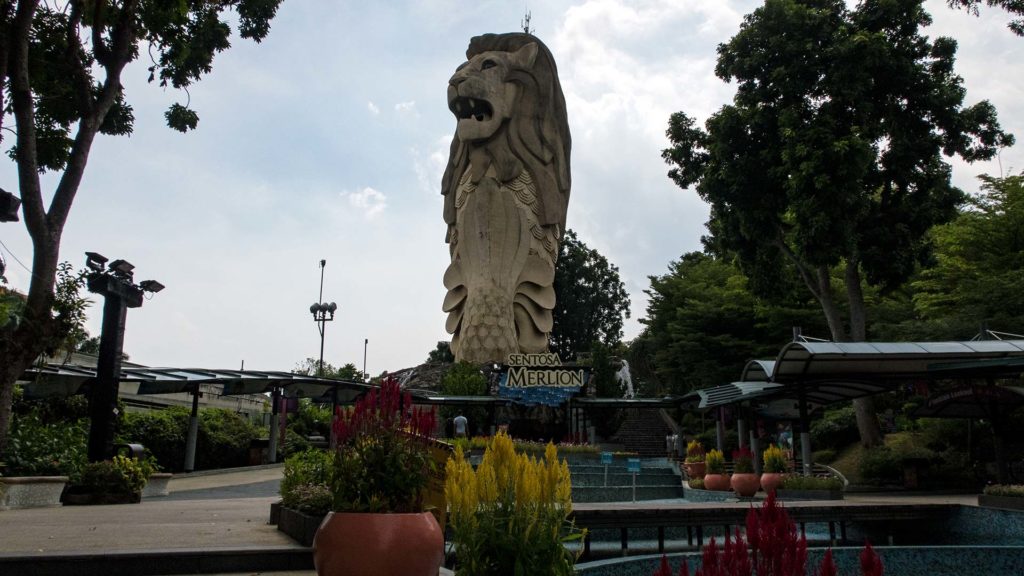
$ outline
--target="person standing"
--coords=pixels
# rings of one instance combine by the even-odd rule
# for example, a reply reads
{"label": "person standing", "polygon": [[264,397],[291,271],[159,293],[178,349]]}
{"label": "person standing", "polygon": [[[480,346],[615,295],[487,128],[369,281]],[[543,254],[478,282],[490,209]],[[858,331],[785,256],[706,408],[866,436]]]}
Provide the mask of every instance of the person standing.
{"label": "person standing", "polygon": [[466,417],[461,414],[455,417],[453,421],[455,436],[458,437],[466,437],[468,429],[468,421]]}

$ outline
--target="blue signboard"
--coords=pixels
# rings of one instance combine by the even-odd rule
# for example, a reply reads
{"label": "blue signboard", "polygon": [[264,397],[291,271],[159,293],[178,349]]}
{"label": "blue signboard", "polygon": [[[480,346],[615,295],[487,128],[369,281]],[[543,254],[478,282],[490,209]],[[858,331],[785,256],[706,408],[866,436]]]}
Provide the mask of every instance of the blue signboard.
{"label": "blue signboard", "polygon": [[613,457],[613,453],[609,452],[601,452],[601,465],[608,465],[612,464]]}
{"label": "blue signboard", "polygon": [[627,468],[628,472],[633,473],[639,473],[641,467],[639,458],[629,458],[627,462]]}

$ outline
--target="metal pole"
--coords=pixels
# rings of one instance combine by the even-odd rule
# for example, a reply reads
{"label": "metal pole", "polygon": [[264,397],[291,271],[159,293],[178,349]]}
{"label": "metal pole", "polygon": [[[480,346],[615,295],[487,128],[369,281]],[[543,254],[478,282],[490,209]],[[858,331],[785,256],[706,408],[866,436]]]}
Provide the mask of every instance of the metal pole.
{"label": "metal pole", "polygon": [[184,467],[184,472],[192,472],[195,468],[195,459],[198,431],[198,414],[200,393],[198,383],[191,392],[193,396],[188,433],[186,443],[186,449]]}
{"label": "metal pole", "polygon": [[[323,362],[324,350],[325,328],[326,317],[324,312],[320,312],[319,324],[321,344],[320,349],[319,366],[317,376],[322,378],[323,374]],[[323,294],[324,274],[326,262],[325,258],[320,260],[321,274],[321,279],[318,303],[322,305],[323,303]]]}
{"label": "metal pole", "polygon": [[91,418],[88,442],[88,458],[91,463],[105,460],[112,455],[115,421],[116,406],[121,368],[121,356],[127,309],[124,300],[117,294],[106,293],[103,314],[99,357],[97,363],[97,377],[90,394],[89,410]]}
{"label": "metal pole", "polygon": [[275,464],[277,459],[278,439],[278,417],[279,409],[278,405],[279,391],[276,387],[272,392],[271,398],[272,402],[272,416],[270,420],[270,432],[268,452],[268,463]]}
{"label": "metal pole", "polygon": [[368,382],[368,375],[366,369],[367,362],[367,358],[368,338],[364,338],[364,351],[363,374],[363,380]]}

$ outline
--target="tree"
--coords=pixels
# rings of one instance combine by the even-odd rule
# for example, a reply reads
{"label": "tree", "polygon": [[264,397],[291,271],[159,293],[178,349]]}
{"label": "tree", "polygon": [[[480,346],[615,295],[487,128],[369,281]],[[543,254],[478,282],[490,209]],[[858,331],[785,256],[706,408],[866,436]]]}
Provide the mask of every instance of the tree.
{"label": "tree", "polygon": [[629,317],[629,297],[619,276],[618,269],[597,251],[587,247],[572,230],[567,230],[560,245],[555,274],[554,285],[557,300],[553,314],[553,327],[550,338],[551,349],[564,361],[574,359],[578,353],[589,351],[594,343],[599,342],[609,346],[616,344],[622,336],[623,316]]}
{"label": "tree", "polygon": [[925,325],[939,325],[934,330],[953,331],[961,337],[974,332],[983,320],[996,330],[1019,331],[1024,325],[1024,251],[1024,174],[1002,178],[981,176],[983,194],[972,198],[963,212],[955,220],[934,230],[936,246],[936,264],[922,271],[913,283],[915,307]]}
{"label": "tree", "polygon": [[728,383],[738,378],[746,362],[752,358],[773,357],[791,335],[791,327],[800,326],[813,332],[823,323],[815,317],[810,303],[793,288],[777,305],[750,292],[746,277],[732,258],[721,258],[693,251],[670,263],[668,273],[661,276],[651,276],[647,317],[640,320],[646,327],[642,339],[654,366],[654,375],[662,392],[681,394],[697,389]]}
{"label": "tree", "polygon": [[454,356],[450,348],[450,341],[439,341],[434,349],[429,352],[427,360],[428,363],[452,363],[455,361]]}
{"label": "tree", "polygon": [[[444,374],[440,383],[441,393],[447,396],[485,396],[489,394],[489,387],[487,378],[481,371],[479,366],[469,362],[455,362]],[[482,407],[469,408],[445,406],[440,409],[440,417],[446,422],[461,414],[467,418],[472,428],[480,429],[487,420],[487,410]]]}
{"label": "tree", "polygon": [[[745,18],[738,34],[718,48],[717,76],[739,84],[732,104],[724,106],[700,128],[682,112],[671,115],[668,136],[673,146],[662,153],[671,166],[669,176],[683,189],[695,184],[697,193],[712,206],[709,227],[716,242],[737,253],[755,291],[762,290],[778,278],[787,259],[821,307],[834,341],[866,341],[865,283],[890,290],[903,284],[929,252],[927,230],[952,218],[964,194],[950,184],[951,168],[942,156],[960,155],[966,162],[991,158],[999,147],[1012,144],[1013,138],[1000,129],[994,107],[986,101],[964,107],[962,79],[953,72],[957,43],[946,37],[931,41],[919,32],[932,21],[919,0],[888,1],[866,0],[849,10],[843,0],[770,0]],[[869,398],[855,401],[862,443],[878,445],[883,439]],[[834,271],[844,280],[846,317],[832,277]]]}
{"label": "tree", "polygon": [[[984,0],[984,3],[991,7],[1000,7],[1012,14],[1019,16],[1024,16],[1024,1],[1020,0]],[[965,10],[970,14],[977,16],[979,13],[979,5],[981,5],[983,0],[947,0],[948,5],[952,8]],[[1019,36],[1024,36],[1024,18],[1019,18],[1008,23],[1008,28],[1015,34]]]}
{"label": "tree", "polygon": [[[236,9],[240,35],[258,42],[265,37],[281,0],[225,0],[217,2],[142,2],[138,0],[73,0],[45,2],[38,0],[8,0],[0,3],[0,118],[0,138],[4,138],[8,113],[14,118],[15,139],[8,153],[16,164],[25,225],[33,244],[32,274],[22,319],[17,328],[0,339],[0,437],[0,455],[5,450],[14,382],[33,361],[60,326],[52,311],[61,236],[84,173],[96,135],[127,135],[133,130],[132,108],[125,99],[121,78],[126,65],[138,58],[143,44],[153,64],[148,68],[150,81],[183,90],[212,70],[213,57],[230,46],[231,26],[220,17]],[[165,114],[168,126],[184,132],[197,126],[198,115],[183,105],[174,103]],[[46,207],[40,174],[50,170],[61,174]]]}
{"label": "tree", "polygon": [[322,374],[320,371],[320,363],[318,359],[312,358],[307,358],[300,362],[296,365],[292,372],[309,376],[315,376],[359,382],[364,382],[365,380],[361,371],[352,363],[347,363],[339,368],[327,362],[323,363]]}

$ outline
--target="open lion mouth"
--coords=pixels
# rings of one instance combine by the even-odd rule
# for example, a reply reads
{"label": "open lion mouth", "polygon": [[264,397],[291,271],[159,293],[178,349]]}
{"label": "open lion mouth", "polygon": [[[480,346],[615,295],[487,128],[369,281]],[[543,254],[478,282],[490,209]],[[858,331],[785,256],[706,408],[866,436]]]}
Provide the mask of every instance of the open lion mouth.
{"label": "open lion mouth", "polygon": [[459,120],[467,119],[474,119],[481,122],[490,120],[493,114],[493,109],[490,103],[485,100],[460,96],[454,99],[450,104],[450,109]]}

